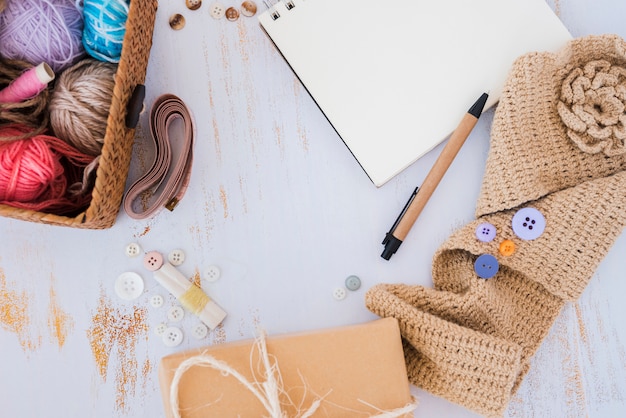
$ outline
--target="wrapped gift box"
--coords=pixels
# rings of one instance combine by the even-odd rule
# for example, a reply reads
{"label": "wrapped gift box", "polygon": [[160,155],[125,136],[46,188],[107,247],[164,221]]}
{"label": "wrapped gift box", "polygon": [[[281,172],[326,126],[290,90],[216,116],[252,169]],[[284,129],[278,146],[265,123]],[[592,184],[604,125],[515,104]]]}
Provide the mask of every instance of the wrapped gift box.
{"label": "wrapped gift box", "polygon": [[[265,337],[265,342],[269,359],[277,365],[284,392],[280,396],[283,411],[291,418],[303,412],[318,399],[322,399],[313,417],[373,416],[385,411],[391,411],[413,404],[407,375],[398,324],[394,318],[386,318],[362,324],[304,333]],[[183,418],[204,417],[258,417],[270,415],[253,393],[235,378],[210,367],[194,365],[180,379],[178,388],[179,410]],[[204,354],[224,362],[241,374],[250,382],[264,382],[263,366],[255,340],[247,340],[187,351],[167,356],[162,359],[159,366],[159,378],[167,417],[174,417],[169,400],[171,386],[176,370],[183,361]]]}

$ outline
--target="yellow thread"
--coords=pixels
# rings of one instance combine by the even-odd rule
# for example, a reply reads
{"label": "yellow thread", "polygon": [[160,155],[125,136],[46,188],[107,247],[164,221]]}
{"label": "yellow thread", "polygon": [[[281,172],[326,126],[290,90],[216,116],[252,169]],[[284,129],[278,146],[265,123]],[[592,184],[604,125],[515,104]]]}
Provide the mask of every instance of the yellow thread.
{"label": "yellow thread", "polygon": [[204,308],[211,299],[196,285],[192,284],[188,290],[179,298],[180,303],[187,309],[195,314],[199,314]]}

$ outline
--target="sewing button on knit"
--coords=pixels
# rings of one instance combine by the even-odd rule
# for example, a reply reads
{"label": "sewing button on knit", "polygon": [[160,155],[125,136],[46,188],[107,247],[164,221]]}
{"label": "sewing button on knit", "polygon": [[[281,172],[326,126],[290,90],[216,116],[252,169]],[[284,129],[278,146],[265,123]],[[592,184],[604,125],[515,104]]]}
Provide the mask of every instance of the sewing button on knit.
{"label": "sewing button on knit", "polygon": [[505,240],[500,243],[499,248],[499,252],[504,256],[511,256],[515,251],[515,244],[513,241],[509,240]]}
{"label": "sewing button on knit", "polygon": [[476,259],[474,266],[475,271],[478,276],[484,279],[488,279],[494,277],[498,271],[499,267],[499,263],[495,257],[489,254],[483,254]]}
{"label": "sewing button on knit", "polygon": [[527,207],[516,212],[512,220],[512,227],[515,234],[520,238],[524,240],[533,240],[542,235],[546,225],[545,217],[536,209],[531,207]]}
{"label": "sewing button on knit", "polygon": [[236,8],[232,7],[230,7],[225,11],[225,15],[228,21],[236,21],[239,17],[239,12]]}
{"label": "sewing button on knit", "polygon": [[257,6],[255,2],[253,1],[247,0],[242,3],[240,8],[243,15],[247,17],[250,17],[255,15],[257,11]]}
{"label": "sewing button on knit", "polygon": [[179,322],[183,319],[185,314],[183,308],[179,306],[174,306],[168,310],[167,316],[170,321],[175,322]]}
{"label": "sewing button on knit", "polygon": [[215,2],[211,4],[210,9],[210,15],[215,19],[219,19],[223,17],[225,13],[225,6],[218,2]]}
{"label": "sewing button on knit", "polygon": [[143,280],[139,274],[132,272],[125,272],[120,275],[117,279],[114,286],[116,294],[121,298],[125,300],[133,300],[139,297],[143,292],[144,288],[144,284]]}
{"label": "sewing button on knit", "polygon": [[358,276],[352,275],[346,278],[345,282],[346,288],[352,291],[354,291],[358,290],[361,286],[361,281]]}
{"label": "sewing button on knit", "polygon": [[482,242],[491,242],[496,236],[496,227],[491,224],[486,222],[479,224],[475,231],[475,234],[478,240]]}
{"label": "sewing button on knit", "polygon": [[167,328],[168,328],[166,324],[165,323],[161,323],[155,327],[154,330],[155,334],[159,336],[162,336]]}
{"label": "sewing button on knit", "polygon": [[192,10],[196,10],[200,8],[202,3],[202,1],[200,0],[186,0],[186,5],[188,9]]}
{"label": "sewing button on knit", "polygon": [[182,250],[178,249],[171,251],[168,255],[168,260],[172,265],[177,266],[181,265],[184,262],[185,258],[185,254]]}
{"label": "sewing button on knit", "polygon": [[169,347],[173,347],[177,346],[181,344],[183,339],[183,334],[182,330],[176,327],[167,327],[162,335],[162,339],[165,345]]}
{"label": "sewing button on knit", "polygon": [[163,264],[163,256],[159,253],[155,251],[152,251],[147,253],[144,257],[143,263],[145,268],[150,271],[155,271],[159,269]]}
{"label": "sewing button on knit", "polygon": [[131,243],[126,246],[126,247],[125,251],[127,256],[130,257],[134,257],[140,254],[141,250],[140,246],[136,243]]}
{"label": "sewing button on knit", "polygon": [[197,339],[201,339],[205,338],[208,334],[208,329],[206,325],[202,324],[198,324],[193,328],[192,333],[192,335]]}
{"label": "sewing button on knit", "polygon": [[150,303],[152,307],[157,308],[161,307],[164,303],[164,298],[160,295],[157,294],[150,297]]}
{"label": "sewing button on knit", "polygon": [[210,282],[214,282],[218,280],[220,278],[221,274],[220,268],[214,265],[212,265],[207,268],[205,275],[206,280]]}
{"label": "sewing button on knit", "polygon": [[336,288],[333,292],[333,297],[337,300],[344,300],[347,295],[347,293],[345,289],[343,288]]}

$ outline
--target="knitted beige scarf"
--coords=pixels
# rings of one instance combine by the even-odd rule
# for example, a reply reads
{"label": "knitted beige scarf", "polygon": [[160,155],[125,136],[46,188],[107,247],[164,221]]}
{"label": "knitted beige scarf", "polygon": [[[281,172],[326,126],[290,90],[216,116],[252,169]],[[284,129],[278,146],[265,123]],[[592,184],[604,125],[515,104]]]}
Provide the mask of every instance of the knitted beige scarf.
{"label": "knitted beige scarf", "polygon": [[[380,284],[367,291],[366,306],[373,312],[384,317],[396,317],[400,322],[409,377],[414,384],[434,394],[490,417],[502,416],[510,400],[530,367],[529,363],[565,303],[576,300],[626,224],[626,43],[618,36],[606,35],[575,39],[559,53],[533,53],[522,56],[513,65],[494,116],[489,154],[476,212],[477,219],[454,233],[435,253],[432,269],[434,288],[401,284]],[[523,208],[538,210],[545,219],[545,228],[539,236],[521,238],[513,217]],[[488,280],[478,276],[475,262],[484,253],[493,256],[497,262],[497,274]],[[477,239],[476,228],[486,222],[496,230],[496,238],[487,242]],[[513,254],[500,250],[505,240],[514,250]]]}

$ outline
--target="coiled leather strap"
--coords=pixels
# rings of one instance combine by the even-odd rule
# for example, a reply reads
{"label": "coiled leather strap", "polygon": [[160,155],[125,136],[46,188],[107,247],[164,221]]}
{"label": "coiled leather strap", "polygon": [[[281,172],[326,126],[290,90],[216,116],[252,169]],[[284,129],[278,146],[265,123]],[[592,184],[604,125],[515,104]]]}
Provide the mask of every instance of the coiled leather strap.
{"label": "coiled leather strap", "polygon": [[[150,117],[150,126],[151,136],[155,143],[156,151],[154,162],[149,171],[130,186],[125,196],[123,206],[125,211],[132,219],[143,219],[154,216],[163,206],[172,211],[184,194],[188,186],[192,163],[192,153],[194,138],[194,128],[191,114],[182,100],[174,95],[168,94],[159,97],[152,107]],[[172,124],[178,121],[182,124],[182,136],[180,126],[174,131]],[[141,210],[135,210],[139,206]]]}

